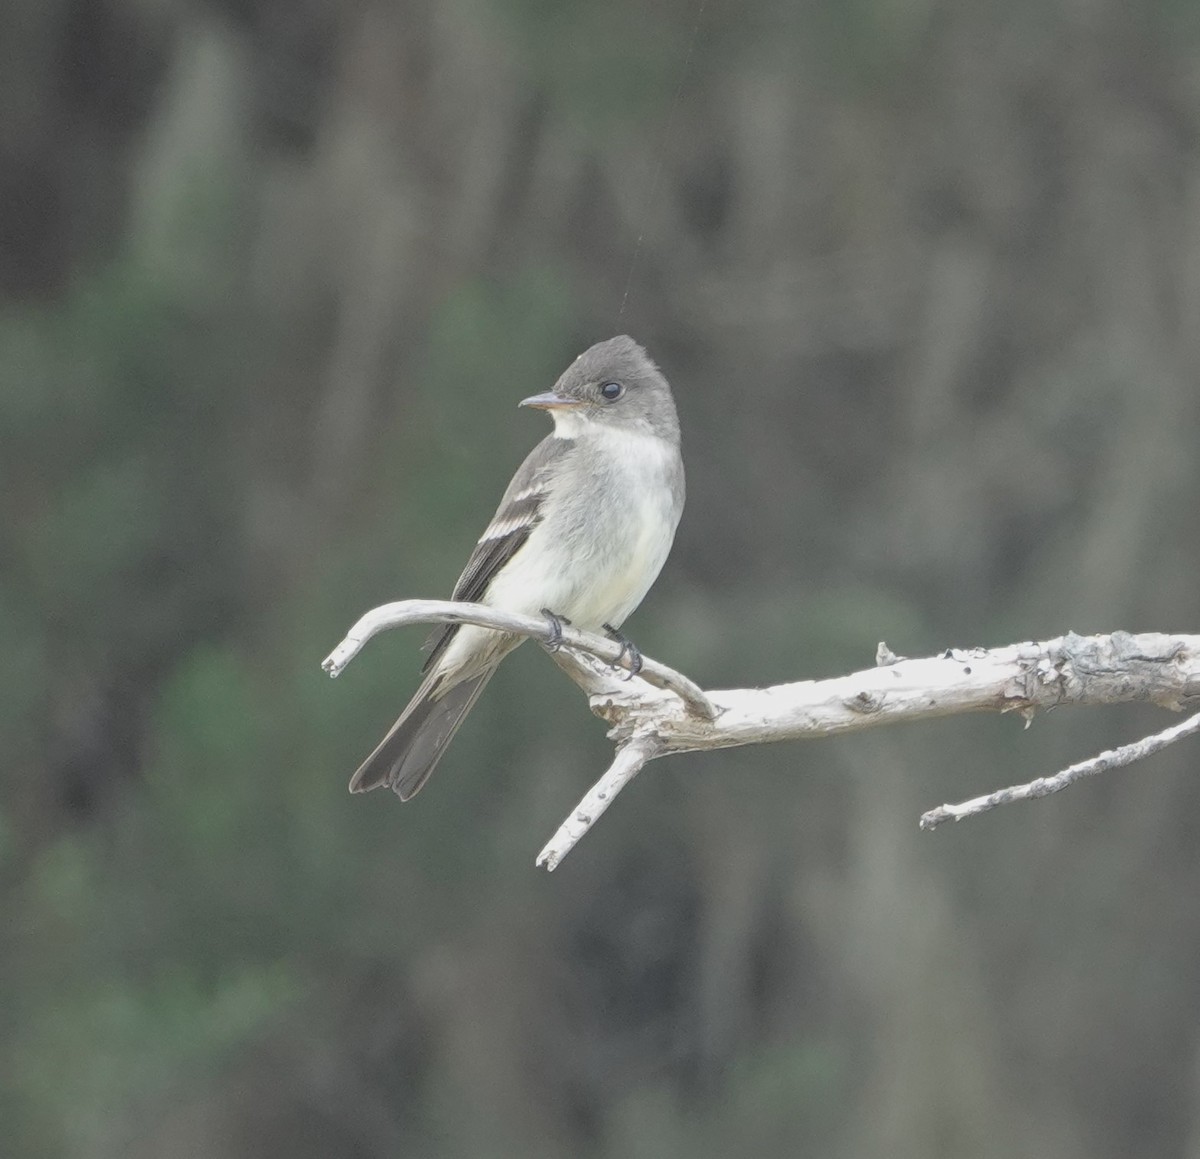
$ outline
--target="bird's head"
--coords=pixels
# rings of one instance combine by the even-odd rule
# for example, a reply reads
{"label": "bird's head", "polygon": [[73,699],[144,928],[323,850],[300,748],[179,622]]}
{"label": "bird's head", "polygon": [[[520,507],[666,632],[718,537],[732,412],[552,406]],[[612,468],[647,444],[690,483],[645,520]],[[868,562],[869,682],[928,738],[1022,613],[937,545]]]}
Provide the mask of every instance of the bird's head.
{"label": "bird's head", "polygon": [[621,335],[596,344],[579,355],[560,377],[552,391],[524,399],[520,405],[547,410],[555,420],[557,433],[573,438],[594,423],[606,429],[623,428],[677,440],[679,436],[678,421],[669,384],[643,348],[630,337]]}

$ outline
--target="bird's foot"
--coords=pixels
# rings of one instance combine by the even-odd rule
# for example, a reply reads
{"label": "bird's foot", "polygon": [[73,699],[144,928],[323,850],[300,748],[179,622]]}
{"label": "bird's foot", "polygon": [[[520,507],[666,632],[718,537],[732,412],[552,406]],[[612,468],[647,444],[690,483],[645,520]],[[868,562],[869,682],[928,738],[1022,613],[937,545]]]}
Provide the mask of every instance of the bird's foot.
{"label": "bird's foot", "polygon": [[643,659],[641,651],[631,640],[610,624],[604,623],[602,627],[611,640],[620,644],[621,650],[613,664],[613,668],[619,668],[623,660],[628,656],[628,667],[625,679],[631,679],[639,673],[643,666]]}
{"label": "bird's foot", "polygon": [[544,645],[549,653],[557,652],[563,646],[563,627],[571,624],[570,620],[553,612],[548,608],[544,607],[539,611],[548,619],[550,627],[550,634]]}

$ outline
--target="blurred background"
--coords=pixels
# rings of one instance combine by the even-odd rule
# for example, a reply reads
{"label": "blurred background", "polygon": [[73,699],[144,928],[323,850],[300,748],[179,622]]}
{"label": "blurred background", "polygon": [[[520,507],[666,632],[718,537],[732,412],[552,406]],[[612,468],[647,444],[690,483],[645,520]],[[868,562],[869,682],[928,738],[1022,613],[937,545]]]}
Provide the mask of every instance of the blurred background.
{"label": "blurred background", "polygon": [[386,793],[350,798],[345,783],[416,687],[421,630],[384,635],[334,684],[318,664],[362,610],[391,598],[446,595],[510,473],[547,426],[515,402],[547,387],[581,348],[624,330],[646,343],[674,384],[684,429],[690,498],[671,561],[628,630],[644,649],[713,688],[836,675],[871,665],[878,640],[907,655],[1085,631],[1197,629],[1200,624],[1200,14],[1181,0],[742,0],[343,0],[8,0],[0,10],[0,517],[0,1111],[5,1153],[22,1159],[541,1156],[1200,1157],[1200,752],[1194,742],[1069,793],[927,835],[915,823],[922,809],[1045,773],[1171,722],[1148,708],[1064,711],[1035,721],[970,717],[831,741],[673,758],[651,765],[552,877],[533,869],[534,855],[607,761],[603,726],[535,647],[507,662],[426,791],[406,808]]}

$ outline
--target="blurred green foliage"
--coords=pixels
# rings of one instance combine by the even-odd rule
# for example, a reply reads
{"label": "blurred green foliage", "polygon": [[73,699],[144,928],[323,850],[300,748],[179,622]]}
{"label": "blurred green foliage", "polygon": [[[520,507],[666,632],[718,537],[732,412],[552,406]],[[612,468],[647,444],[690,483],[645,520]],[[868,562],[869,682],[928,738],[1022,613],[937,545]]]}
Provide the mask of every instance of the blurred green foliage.
{"label": "blurred green foliage", "polygon": [[344,782],[417,684],[419,632],[385,635],[332,685],[318,663],[363,609],[396,597],[445,594],[515,466],[547,428],[515,403],[548,385],[581,347],[620,328],[645,340],[677,386],[689,473],[689,506],[670,565],[630,627],[642,647],[714,687],[814,678],[868,666],[880,639],[907,655],[1067,630],[1182,627],[1196,612],[1195,344],[1190,339],[1196,118],[1186,5],[1059,7],[882,3],[605,5],[508,0],[501,5],[351,6],[29,4],[0,34],[21,69],[0,71],[19,147],[0,166],[0,727],[8,760],[0,784],[0,1151],[24,1157],[512,1155],[1163,1156],[1200,1137],[1180,1075],[1194,1069],[1195,781],[1184,757],[1130,782],[926,838],[913,823],[922,808],[1056,768],[1154,725],[1146,712],[950,721],[870,736],[663,760],[641,777],[552,879],[533,872],[534,855],[608,757],[602,727],[534,647],[507,661],[429,789],[406,809],[385,795],[349,799]]}
{"label": "blurred green foliage", "polygon": [[[507,282],[456,287],[432,317],[425,364],[409,391],[430,417],[417,441],[395,432],[440,469],[396,479],[391,462],[382,461],[380,513],[334,543],[331,564],[268,600],[245,585],[238,457],[239,387],[232,363],[246,321],[202,285],[162,284],[135,263],[119,263],[94,275],[60,304],[22,309],[0,331],[0,381],[21,385],[4,399],[9,521],[2,654],[12,692],[3,697],[11,749],[44,777],[40,745],[88,682],[159,672],[144,701],[136,786],[102,806],[102,822],[51,833],[31,828],[20,843],[4,828],[3,862],[19,873],[7,901],[21,935],[0,950],[5,989],[21,993],[20,1031],[9,1039],[9,1058],[20,1059],[9,1126],[20,1148],[117,1154],[130,1144],[144,1109],[175,1098],[329,983],[320,962],[388,963],[435,937],[441,908],[458,909],[475,889],[484,848],[445,839],[447,827],[462,832],[491,790],[462,776],[462,768],[485,768],[497,752],[476,733],[458,745],[459,774],[398,844],[395,813],[376,800],[347,802],[343,782],[356,757],[343,742],[356,736],[360,748],[396,714],[420,664],[412,646],[384,642],[336,687],[318,668],[319,657],[366,602],[447,586],[506,470],[540,432],[526,425],[497,442],[488,412],[507,408],[547,377],[547,350],[567,350],[568,296],[561,278],[532,270]],[[18,816],[35,808],[18,789]],[[409,495],[399,513],[389,487]]]}

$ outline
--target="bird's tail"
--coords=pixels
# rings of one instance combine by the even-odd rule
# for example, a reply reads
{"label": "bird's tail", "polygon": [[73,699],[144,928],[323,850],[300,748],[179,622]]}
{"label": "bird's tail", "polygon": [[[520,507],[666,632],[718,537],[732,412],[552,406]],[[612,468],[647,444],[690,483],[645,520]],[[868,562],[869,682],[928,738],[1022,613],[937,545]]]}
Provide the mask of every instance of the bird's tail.
{"label": "bird's tail", "polygon": [[350,792],[364,792],[383,785],[389,787],[403,800],[408,800],[421,789],[438,763],[453,737],[495,670],[493,665],[480,674],[455,684],[444,692],[439,691],[437,673],[433,674],[424,682],[402,714],[377,747],[356,771],[349,784]]}

